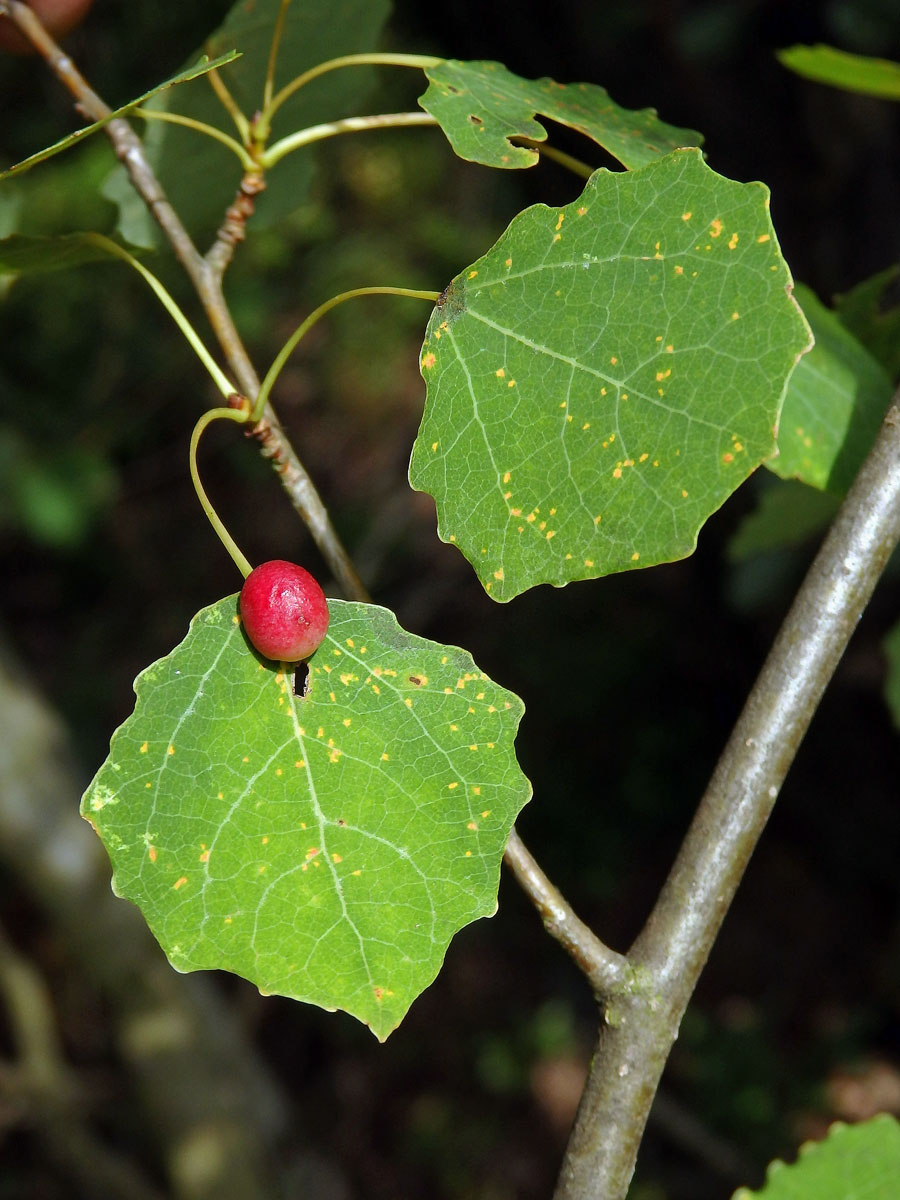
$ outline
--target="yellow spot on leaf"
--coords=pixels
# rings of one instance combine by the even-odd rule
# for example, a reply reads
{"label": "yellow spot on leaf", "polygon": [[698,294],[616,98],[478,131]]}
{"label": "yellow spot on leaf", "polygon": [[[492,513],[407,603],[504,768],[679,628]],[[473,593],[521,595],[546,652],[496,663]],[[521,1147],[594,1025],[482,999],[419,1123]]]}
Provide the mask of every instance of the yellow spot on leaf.
{"label": "yellow spot on leaf", "polygon": [[505,484],[509,483],[511,478],[511,474],[509,471],[505,471],[502,482]]}
{"label": "yellow spot on leaf", "polygon": [[458,782],[455,781],[448,784],[448,790],[454,790],[459,786]]}
{"label": "yellow spot on leaf", "polygon": [[615,356],[611,356],[609,361],[613,365],[617,365],[618,363],[618,358]]}
{"label": "yellow spot on leaf", "polygon": [[565,217],[565,213],[560,212],[558,216],[556,227],[555,227],[558,232],[561,228]]}
{"label": "yellow spot on leaf", "polygon": [[151,844],[152,845],[148,845],[148,856],[152,864],[157,861],[157,850],[155,846]]}
{"label": "yellow spot on leaf", "polygon": [[199,857],[199,861],[202,863],[207,863],[209,860],[210,854],[209,850],[204,850]]}
{"label": "yellow spot on leaf", "polygon": [[622,477],[622,470],[618,465],[612,472],[614,478],[618,479]]}
{"label": "yellow spot on leaf", "polygon": [[639,560],[640,556],[639,552],[634,552],[631,557],[631,561],[635,561]]}
{"label": "yellow spot on leaf", "polygon": [[756,240],[758,244],[766,243],[770,241],[770,235],[766,233],[758,236]]}
{"label": "yellow spot on leaf", "polygon": [[471,270],[468,275],[467,278],[471,280],[475,278],[478,274],[478,270]]}
{"label": "yellow spot on leaf", "polygon": [[692,215],[691,211],[687,211],[682,214],[681,219],[686,222],[691,219]]}
{"label": "yellow spot on leaf", "polygon": [[504,572],[502,567],[493,573],[496,580],[501,581],[504,579]]}
{"label": "yellow spot on leaf", "polygon": [[715,218],[712,222],[710,228],[710,236],[714,238],[718,238],[722,232],[724,225],[720,218]]}
{"label": "yellow spot on leaf", "polygon": [[187,876],[181,876],[173,885],[173,890],[178,890],[185,885],[188,881]]}
{"label": "yellow spot on leaf", "polygon": [[148,751],[148,744],[145,740],[142,744],[140,748],[140,753],[145,755]]}
{"label": "yellow spot on leaf", "polygon": [[508,381],[507,386],[508,388],[512,388],[516,386],[516,381],[512,379]]}
{"label": "yellow spot on leaf", "polygon": [[584,562],[585,567],[590,568],[594,568],[594,561],[585,559]]}
{"label": "yellow spot on leaf", "polygon": [[722,461],[727,464],[734,461],[734,455],[729,452],[725,452],[722,456]]}
{"label": "yellow spot on leaf", "polygon": [[739,318],[739,313],[736,311],[731,314],[731,320],[738,320]]}
{"label": "yellow spot on leaf", "polygon": [[332,853],[331,857],[333,862],[336,864],[342,862],[342,856],[336,853]]}
{"label": "yellow spot on leaf", "polygon": [[422,367],[425,369],[430,369],[436,364],[436,357],[433,352],[429,352],[422,357]]}
{"label": "yellow spot on leaf", "polygon": [[728,245],[729,250],[734,250],[738,244],[739,236],[736,232],[731,235],[729,240]]}
{"label": "yellow spot on leaf", "polygon": [[170,744],[167,749],[167,756],[171,756],[175,754],[175,750],[174,746]]}
{"label": "yellow spot on leaf", "polygon": [[504,378],[506,373],[504,367],[501,367],[496,370],[495,374],[497,378]]}
{"label": "yellow spot on leaf", "polygon": [[385,751],[381,756],[381,761],[389,761],[389,756]]}

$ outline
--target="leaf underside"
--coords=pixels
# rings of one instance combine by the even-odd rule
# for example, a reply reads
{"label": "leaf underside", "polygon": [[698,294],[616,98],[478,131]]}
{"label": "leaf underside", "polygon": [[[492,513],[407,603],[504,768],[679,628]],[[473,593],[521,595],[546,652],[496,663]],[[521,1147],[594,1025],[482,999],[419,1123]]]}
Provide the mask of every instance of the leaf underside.
{"label": "leaf underside", "polygon": [[660,120],[653,109],[631,110],[618,106],[601,86],[582,83],[562,85],[551,79],[528,80],[515,75],[498,62],[447,60],[424,71],[430,83],[418,103],[438,120],[457,156],[496,168],[527,168],[538,161],[538,151],[511,143],[510,138],[526,138],[540,143],[548,136],[545,127],[535,119],[538,114],[585,134],[630,169],[642,166],[681,146],[700,146],[703,138],[696,131],[674,127]]}
{"label": "leaf underside", "polygon": [[594,172],[580,198],[559,210],[537,205],[518,215],[491,251],[454,279],[431,316],[420,360],[427,387],[425,410],[411,458],[410,483],[436,498],[439,535],[465,553],[490,596],[502,602],[539,583],[559,584],[681,558],[692,552],[701,525],[774,449],[774,433],[788,377],[810,341],[809,329],[791,294],[791,278],[777,246],[764,185],[735,183],[708,169],[699,151],[688,148],[631,173]]}
{"label": "leaf underside", "polygon": [[467,653],[402,631],[391,612],[371,605],[331,601],[328,637],[310,661],[306,695],[294,695],[293,673],[261,660],[249,649],[236,614],[237,596],[199,612],[182,644],[137,677],[135,712],[114,735],[109,756],[84,796],[81,813],[95,826],[111,857],[116,892],[136,903],[174,966],[181,971],[221,967],[255,982],[261,990],[352,1013],[383,1040],[399,1023],[415,997],[435,979],[452,935],[471,921],[495,912],[500,863],[512,824],[531,791],[515,760],[513,741],[524,706],[480,671]]}

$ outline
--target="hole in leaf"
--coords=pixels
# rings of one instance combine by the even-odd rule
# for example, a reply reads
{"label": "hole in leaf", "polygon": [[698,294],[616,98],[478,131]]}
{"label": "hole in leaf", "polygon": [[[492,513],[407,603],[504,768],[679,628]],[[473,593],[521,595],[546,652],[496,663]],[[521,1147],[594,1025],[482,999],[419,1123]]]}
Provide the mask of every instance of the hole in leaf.
{"label": "hole in leaf", "polygon": [[307,695],[309,688],[309,668],[307,663],[301,661],[298,665],[294,673],[293,680],[293,694],[303,699]]}
{"label": "hole in leaf", "polygon": [[475,114],[469,114],[468,118],[469,122],[475,125],[482,125],[484,120]]}

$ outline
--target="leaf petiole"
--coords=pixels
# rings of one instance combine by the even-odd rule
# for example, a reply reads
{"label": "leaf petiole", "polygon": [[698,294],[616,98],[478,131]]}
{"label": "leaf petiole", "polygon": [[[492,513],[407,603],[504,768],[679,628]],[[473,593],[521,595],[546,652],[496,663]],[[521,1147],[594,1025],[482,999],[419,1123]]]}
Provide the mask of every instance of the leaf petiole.
{"label": "leaf petiole", "polygon": [[86,240],[92,243],[105,252],[124,261],[134,268],[146,281],[173,319],[207,370],[216,386],[224,397],[234,393],[234,387],[217,364],[180,307],[159,279],[121,245],[102,234],[91,232],[84,235]]}
{"label": "leaf petiole", "polygon": [[436,303],[440,294],[439,292],[388,286],[375,286],[353,289],[336,295],[315,309],[297,328],[284,344],[270,367],[260,387],[250,420],[255,423],[260,420],[271,390],[288,358],[305,334],[329,311],[345,301],[363,296],[378,295],[388,295],[421,299]]}
{"label": "leaf petiole", "polygon": [[250,123],[232,96],[218,70],[216,69],[208,72],[206,77],[221,104],[233,121],[243,144],[246,146],[250,137]]}
{"label": "leaf petiole", "polygon": [[359,132],[373,129],[418,126],[435,126],[438,122],[431,114],[424,112],[406,112],[344,118],[299,130],[281,139],[262,153],[261,162],[265,170],[271,168],[289,153],[313,142],[347,133]]}
{"label": "leaf petiole", "polygon": [[280,7],[273,32],[266,72],[261,110],[265,112],[271,105],[274,86],[274,78],[277,59],[287,10],[290,0],[281,0]]}
{"label": "leaf petiole", "polygon": [[297,91],[316,78],[333,70],[349,66],[366,65],[382,65],[418,68],[424,70],[438,65],[445,60],[433,56],[393,53],[362,53],[338,57],[316,65],[298,76],[278,91],[264,108],[257,127],[258,140],[263,144],[267,139],[272,119],[280,107]]}
{"label": "leaf petiole", "polygon": [[189,452],[189,462],[191,478],[200,504],[217,535],[245,579],[250,574],[252,567],[231,536],[216,512],[206,493],[200,480],[197,464],[197,449],[201,435],[212,421],[222,419],[242,424],[248,422],[248,413],[245,407],[235,408],[218,407],[208,410],[198,419],[191,436]]}
{"label": "leaf petiole", "polygon": [[133,110],[133,114],[145,120],[166,122],[195,130],[218,141],[232,151],[239,159],[245,171],[257,170],[257,164],[245,148],[234,138],[213,126],[183,115],[160,110],[138,108]]}

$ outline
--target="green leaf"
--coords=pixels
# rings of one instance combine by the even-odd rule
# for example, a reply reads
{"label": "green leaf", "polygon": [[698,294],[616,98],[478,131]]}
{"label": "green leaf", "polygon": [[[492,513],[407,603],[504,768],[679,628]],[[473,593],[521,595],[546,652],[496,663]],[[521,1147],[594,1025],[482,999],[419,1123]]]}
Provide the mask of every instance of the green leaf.
{"label": "green leaf", "polygon": [[895,725],[900,729],[900,621],[892,629],[885,639],[884,648],[887,660],[887,670],[884,687],[885,699],[892,716]]}
{"label": "green leaf", "polygon": [[842,493],[850,486],[876,435],[894,390],[883,368],[844,326],[837,316],[822,304],[811,290],[798,284],[795,294],[813,330],[816,345],[800,361],[788,384],[779,429],[777,455],[765,464],[771,471],[785,479],[796,478],[816,488]]}
{"label": "green leaf", "polygon": [[900,63],[846,52],[824,44],[813,45],[796,45],[777,52],[778,59],[787,68],[808,79],[848,91],[873,95],[885,99],[900,100]]}
{"label": "green leaf", "polygon": [[452,935],[471,921],[495,912],[500,863],[512,824],[531,791],[516,762],[513,741],[523,707],[517,697],[490,681],[463,650],[434,643],[401,630],[391,612],[371,605],[330,600],[331,624],[326,640],[310,661],[307,695],[294,696],[291,676],[262,661],[248,648],[236,615],[236,597],[229,597],[196,615],[184,643],[137,677],[135,712],[113,736],[110,755],[83,798],[82,811],[100,833],[113,862],[115,891],[138,905],[173,965],[181,971],[222,967],[249,979],[265,991],[352,1013],[382,1040],[398,1025],[415,997],[435,979]]}
{"label": "green leaf", "polygon": [[[148,156],[177,212],[198,241],[213,237],[241,181],[241,167],[236,157],[216,141],[195,131],[153,121],[145,136]],[[372,49],[390,10],[389,0],[334,0],[326,6],[315,0],[293,0],[287,10],[277,63],[276,90],[312,66],[339,56]],[[239,0],[204,46],[208,54],[236,46],[242,56],[220,76],[249,121],[261,105],[272,36],[281,0]],[[273,139],[309,125],[357,113],[371,84],[371,70],[350,68],[329,73],[296,92],[277,114],[273,126]],[[267,189],[257,198],[253,226],[257,228],[272,224],[305,203],[313,176],[315,160],[310,153],[289,154],[267,177]],[[160,245],[160,233],[131,189],[124,171],[118,167],[104,187],[104,195],[121,206],[120,234],[137,245]],[[234,137],[234,126],[207,81],[199,81],[171,97],[162,97],[150,107],[168,109],[218,128]]]}
{"label": "green leaf", "polygon": [[900,375],[900,287],[900,266],[894,265],[863,281],[846,293],[835,296],[835,307],[842,324],[854,334],[894,380]]}
{"label": "green leaf", "polygon": [[202,55],[197,62],[125,105],[118,107],[107,116],[67,136],[59,141],[0,173],[0,181],[22,173],[36,165],[75,145],[102,128],[115,118],[127,115],[133,109],[151,98],[159,95],[179,84],[184,84],[234,60],[238,55],[232,50],[212,60]]}
{"label": "green leaf", "polygon": [[[48,237],[16,235],[0,239],[0,271],[21,274],[61,270],[87,263],[110,259],[114,256],[99,242],[94,234],[88,231]],[[128,251],[140,253],[133,247],[122,247]]]}
{"label": "green leaf", "polygon": [[692,551],[703,523],[774,448],[774,431],[787,378],[809,342],[809,329],[789,293],[791,282],[772,230],[765,186],[731,182],[707,168],[698,150],[682,150],[635,172],[596,171],[578,201],[557,210],[538,205],[520,214],[489,253],[454,280],[430,320],[420,362],[427,386],[426,406],[410,464],[411,485],[436,497],[440,535],[469,557],[490,596],[503,601],[540,582],[557,584],[684,557]]}
{"label": "green leaf", "polygon": [[808,1142],[801,1147],[798,1160],[792,1166],[777,1160],[770,1165],[765,1185],[755,1192],[743,1187],[734,1193],[733,1200],[883,1200],[896,1200],[900,1166],[900,1126],[892,1116],[883,1114],[852,1126],[836,1123],[832,1125],[825,1140],[818,1143]]}
{"label": "green leaf", "polygon": [[546,128],[534,118],[538,114],[584,133],[630,169],[644,165],[681,146],[700,146],[703,137],[695,131],[670,126],[658,118],[654,109],[632,110],[619,107],[602,87],[588,83],[561,85],[551,79],[527,80],[515,75],[500,63],[447,61],[424,71],[431,84],[418,103],[438,120],[458,157],[498,168],[520,168],[532,166],[539,158],[537,150],[514,145],[510,138],[525,138],[540,142],[547,138]]}

